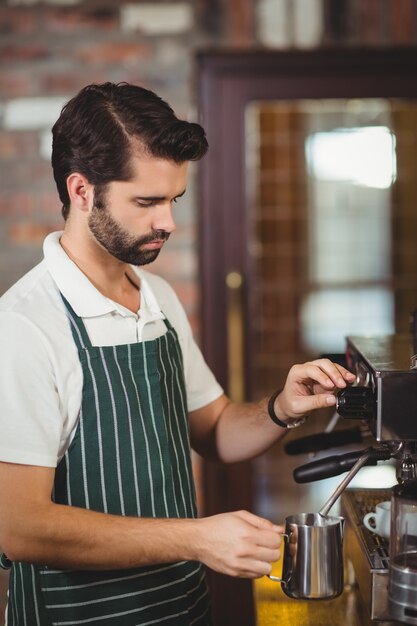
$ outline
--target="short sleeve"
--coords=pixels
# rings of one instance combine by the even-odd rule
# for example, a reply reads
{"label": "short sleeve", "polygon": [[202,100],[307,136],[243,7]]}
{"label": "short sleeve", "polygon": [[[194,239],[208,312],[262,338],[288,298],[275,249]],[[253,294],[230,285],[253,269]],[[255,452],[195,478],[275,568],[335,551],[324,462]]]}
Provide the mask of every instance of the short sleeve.
{"label": "short sleeve", "polygon": [[190,411],[199,409],[212,402],[223,394],[223,390],[205,361],[203,356],[192,335],[189,338],[188,352],[186,364],[186,380],[188,407]]}
{"label": "short sleeve", "polygon": [[51,354],[47,341],[39,329],[27,318],[21,314],[9,311],[0,313],[0,431],[0,461],[51,467],[56,467],[62,427],[62,422]]}

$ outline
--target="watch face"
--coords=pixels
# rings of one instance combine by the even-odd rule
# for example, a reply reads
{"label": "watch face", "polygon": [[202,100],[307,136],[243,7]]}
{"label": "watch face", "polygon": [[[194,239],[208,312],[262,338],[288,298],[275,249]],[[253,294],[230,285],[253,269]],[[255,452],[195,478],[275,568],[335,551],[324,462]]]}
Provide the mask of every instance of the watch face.
{"label": "watch face", "polygon": [[300,426],[306,422],[307,416],[304,417],[299,419],[291,421],[287,423],[287,428],[290,429],[296,428]]}

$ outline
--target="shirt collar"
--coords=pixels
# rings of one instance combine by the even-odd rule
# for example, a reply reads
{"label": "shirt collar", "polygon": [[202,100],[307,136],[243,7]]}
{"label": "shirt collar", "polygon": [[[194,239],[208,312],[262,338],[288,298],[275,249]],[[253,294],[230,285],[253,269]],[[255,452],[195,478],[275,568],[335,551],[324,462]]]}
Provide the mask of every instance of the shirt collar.
{"label": "shirt collar", "polygon": [[[60,244],[60,239],[63,233],[60,231],[49,234],[44,241],[43,249],[45,261],[49,272],[60,291],[68,301],[77,315],[83,318],[102,316],[117,311],[121,314],[124,309],[98,291],[86,276],[68,256]],[[144,323],[164,318],[155,296],[141,270],[135,267],[131,267],[139,279],[141,295],[141,302],[139,314]]]}

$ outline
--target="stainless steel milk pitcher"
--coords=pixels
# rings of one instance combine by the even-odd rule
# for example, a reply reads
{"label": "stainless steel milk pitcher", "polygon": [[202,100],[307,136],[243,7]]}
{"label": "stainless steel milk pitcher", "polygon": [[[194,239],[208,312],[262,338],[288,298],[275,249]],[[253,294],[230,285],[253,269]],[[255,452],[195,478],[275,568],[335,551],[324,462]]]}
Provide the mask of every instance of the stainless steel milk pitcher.
{"label": "stainless steel milk pitcher", "polygon": [[344,517],[328,516],[330,510],[354,476],[367,462],[375,450],[369,447],[362,454],[318,513],[301,513],[287,517],[285,523],[283,566],[282,578],[269,575],[270,579],[281,583],[283,591],[291,598],[300,599],[333,599],[342,593],[344,582],[343,545]]}
{"label": "stainless steel milk pitcher", "polygon": [[344,581],[342,544],[343,538],[344,519],[340,517],[324,516],[319,513],[302,513],[286,517],[285,524],[283,566],[282,577],[269,576],[271,580],[281,582],[282,588],[287,596],[298,599],[330,599],[340,595],[343,590]]}

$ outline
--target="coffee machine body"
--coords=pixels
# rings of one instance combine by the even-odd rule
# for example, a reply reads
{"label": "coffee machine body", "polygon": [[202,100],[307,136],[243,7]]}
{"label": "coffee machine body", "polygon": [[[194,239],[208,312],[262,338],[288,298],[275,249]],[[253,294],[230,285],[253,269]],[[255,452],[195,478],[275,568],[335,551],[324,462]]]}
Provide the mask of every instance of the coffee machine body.
{"label": "coffee machine body", "polygon": [[[409,335],[397,335],[387,336],[347,337],[346,358],[348,368],[357,375],[354,385],[340,393],[338,411],[342,416],[350,418],[366,419],[372,434],[378,442],[394,442],[417,441],[417,370]],[[363,401],[352,396],[358,392],[359,387],[363,394]]]}
{"label": "coffee machine body", "polygon": [[376,441],[391,448],[396,459],[398,484],[391,490],[391,521],[387,584],[380,587],[380,591],[387,593],[387,604],[389,617],[403,623],[417,625],[417,414],[417,360],[408,334],[376,337],[347,337],[346,359],[348,368],[356,374],[356,380],[353,386],[338,393],[338,413],[344,417],[364,420]]}

